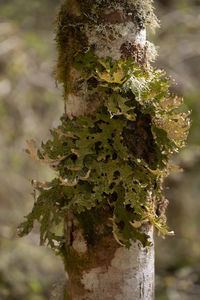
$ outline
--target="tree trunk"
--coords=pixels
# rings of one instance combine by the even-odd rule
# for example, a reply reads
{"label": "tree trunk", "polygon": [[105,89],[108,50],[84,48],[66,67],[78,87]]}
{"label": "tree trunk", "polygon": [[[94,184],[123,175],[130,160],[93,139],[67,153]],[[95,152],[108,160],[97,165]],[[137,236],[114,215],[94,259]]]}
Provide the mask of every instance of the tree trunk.
{"label": "tree trunk", "polygon": [[[117,248],[110,258],[109,248],[102,249],[101,255],[106,256],[99,267],[95,267],[83,272],[80,276],[78,283],[68,283],[69,299],[78,300],[91,300],[95,299],[100,300],[114,300],[112,299],[121,300],[150,300],[154,299],[154,244],[150,247],[143,248],[137,241],[129,249],[122,247]],[[148,233],[151,237],[151,241],[153,242],[153,228],[151,228]],[[93,251],[96,251],[95,246]]]}
{"label": "tree trunk", "polygon": [[146,28],[148,24],[151,29],[157,25],[157,20],[153,13],[152,0],[68,0],[62,5],[56,21],[57,27],[56,40],[59,54],[56,73],[58,82],[64,85],[65,112],[57,129],[51,130],[52,139],[42,144],[41,149],[36,149],[34,140],[27,141],[28,147],[24,152],[34,159],[48,164],[58,175],[50,182],[43,183],[33,180],[35,202],[33,208],[19,228],[19,237],[28,234],[33,228],[36,219],[40,224],[40,241],[42,245],[46,243],[63,258],[68,276],[67,285],[68,289],[66,297],[72,300],[88,300],[92,299],[111,300],[154,300],[154,254],[153,225],[163,234],[174,235],[167,229],[165,213],[167,202],[162,193],[162,184],[164,179],[174,167],[169,164],[170,155],[184,146],[190,125],[189,112],[183,113],[176,109],[182,104],[182,98],[170,93],[169,88],[171,84],[163,71],[154,68],[148,63],[156,57],[155,47],[146,40]]}
{"label": "tree trunk", "polygon": [[[132,243],[130,250],[118,244],[111,234],[107,235],[101,243],[94,241],[89,245],[82,235],[81,230],[72,217],[67,216],[66,227],[66,253],[70,251],[69,260],[66,259],[66,267],[68,270],[68,295],[69,299],[78,300],[94,299],[105,300],[154,300],[154,254],[153,227],[150,225],[144,229],[151,239],[152,246],[143,248],[140,242]],[[147,63],[147,59],[146,24],[153,20],[151,1],[139,0],[135,1],[85,1],[85,5],[82,0],[68,0],[63,6],[59,15],[58,30],[58,39],[61,43],[60,32],[64,33],[63,19],[71,20],[66,25],[68,37],[65,44],[66,50],[73,57],[75,47],[77,51],[84,49],[94,49],[95,55],[102,59],[110,56],[114,61],[124,57],[134,57],[136,63]],[[88,92],[88,86],[83,84],[78,87],[78,82],[81,82],[81,74],[73,67],[73,63],[69,59],[67,63],[70,67],[67,67],[68,80],[65,84],[66,100],[66,114],[71,119],[95,111],[101,100],[97,98],[96,102],[89,101]],[[63,57],[63,49],[60,49],[60,56],[58,66],[58,76],[62,77],[62,70],[66,57]],[[81,265],[84,257],[86,263],[76,272],[74,271],[80,263]],[[77,258],[73,266],[72,256]],[[84,26],[84,36],[81,35],[82,29]],[[96,226],[96,231],[100,232],[101,229]],[[85,15],[88,19],[88,24],[85,18]]]}

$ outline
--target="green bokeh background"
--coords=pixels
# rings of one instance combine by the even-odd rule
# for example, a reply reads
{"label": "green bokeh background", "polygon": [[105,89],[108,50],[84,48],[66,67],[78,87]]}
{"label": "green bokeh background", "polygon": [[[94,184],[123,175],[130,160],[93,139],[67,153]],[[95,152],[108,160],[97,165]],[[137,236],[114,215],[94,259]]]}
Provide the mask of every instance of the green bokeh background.
{"label": "green bokeh background", "polygon": [[[49,129],[56,126],[63,111],[62,90],[55,87],[54,72],[56,61],[56,51],[53,22],[60,0],[0,0],[0,162],[0,296],[0,300],[45,300],[50,299],[52,294],[58,295],[54,299],[60,300],[58,292],[65,281],[65,276],[62,263],[50,250],[43,247],[38,247],[39,241],[37,228],[27,237],[20,240],[16,238],[16,227],[32,206],[33,200],[30,194],[32,192],[30,182],[32,178],[42,181],[51,179],[52,174],[49,168],[29,160],[21,151],[25,146],[25,140],[32,138],[39,142],[49,137]],[[200,218],[200,105],[199,97],[200,93],[200,0],[155,0],[156,12],[161,21],[161,27],[154,36],[149,32],[149,39],[153,40],[158,47],[159,56],[155,64],[167,70],[168,74],[176,80],[177,84],[174,89],[185,97],[185,108],[192,110],[192,126],[187,148],[172,159],[184,168],[185,173],[173,173],[165,183],[165,192],[170,202],[167,214],[170,229],[176,231],[176,236],[167,238],[156,237],[156,300],[200,300],[200,238],[199,234]]]}

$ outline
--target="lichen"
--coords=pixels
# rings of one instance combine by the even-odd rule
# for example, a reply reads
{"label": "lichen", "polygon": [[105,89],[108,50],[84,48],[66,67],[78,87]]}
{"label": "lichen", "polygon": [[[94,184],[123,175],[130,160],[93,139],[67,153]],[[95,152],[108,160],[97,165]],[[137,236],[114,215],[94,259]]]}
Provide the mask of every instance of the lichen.
{"label": "lichen", "polygon": [[[139,0],[135,1],[129,0],[122,2],[118,0],[111,1],[97,0],[73,0],[72,3],[67,0],[61,7],[55,22],[56,26],[56,39],[58,51],[58,58],[56,74],[57,81],[63,84],[64,88],[64,97],[66,99],[72,88],[72,80],[71,69],[73,65],[74,56],[78,53],[85,53],[93,48],[97,47],[96,55],[100,56],[105,51],[104,58],[112,51],[115,56],[113,51],[117,51],[117,60],[125,51],[125,55],[133,56],[136,62],[144,63],[148,55],[149,61],[155,59],[155,49],[149,47],[149,43],[143,46],[138,53],[138,48],[134,46],[134,40],[141,35],[145,28],[149,26],[152,29],[158,26],[157,19],[154,14],[154,9],[152,4],[152,0],[147,0],[143,1]],[[129,43],[130,45],[126,44],[127,37],[129,37]],[[144,41],[138,41],[138,45]],[[113,41],[116,42],[113,48]],[[97,48],[99,43],[100,49]],[[133,34],[133,28],[135,32]],[[107,50],[103,48],[108,48]]]}
{"label": "lichen", "polygon": [[[112,229],[114,234],[123,245],[130,246],[130,240],[140,240],[144,246],[148,244],[148,236],[141,232],[142,224],[150,222],[166,234],[168,233],[163,221],[153,208],[161,199],[162,180],[168,173],[168,163],[170,155],[182,147],[187,136],[189,125],[188,113],[180,113],[177,109],[181,103],[181,99],[169,94],[170,79],[163,77],[163,72],[153,69],[145,70],[134,62],[131,58],[114,61],[110,58],[104,61],[99,59],[88,52],[86,55],[78,54],[75,59],[75,66],[86,80],[96,79],[95,86],[89,93],[97,92],[101,94],[103,101],[94,114],[70,120],[64,116],[60,119],[62,124],[51,132],[53,139],[44,144],[38,153],[39,161],[47,161],[57,173],[57,177],[46,186],[42,187],[38,183],[35,187],[40,194],[36,199],[35,205],[27,221],[22,226],[21,236],[29,232],[33,225],[33,220],[37,219],[41,224],[41,233],[42,241],[46,239],[53,248],[62,247],[65,236],[59,237],[52,233],[50,228],[60,222],[60,218],[69,210],[77,217],[86,236],[93,239],[91,220],[91,229],[86,229],[79,216],[83,215],[87,219],[87,211],[96,208],[99,214],[103,208],[108,214],[104,224]],[[36,159],[35,149],[29,144],[28,154]],[[133,221],[140,222],[141,226],[139,228],[132,226]],[[59,245],[54,245],[54,239]]]}
{"label": "lichen", "polygon": [[[107,257],[101,254],[104,248],[112,256],[117,244],[130,248],[132,241],[140,241],[143,246],[150,246],[149,236],[144,232],[143,228],[150,223],[154,226],[163,234],[173,234],[167,229],[165,215],[166,201],[162,194],[162,184],[164,179],[170,172],[169,162],[172,154],[182,148],[185,144],[190,124],[189,113],[183,113],[179,108],[182,103],[182,98],[170,93],[171,80],[165,76],[164,72],[153,67],[143,60],[146,50],[134,45],[125,44],[122,48],[122,57],[116,60],[111,57],[101,58],[95,54],[95,47],[88,47],[88,41],[85,28],[97,26],[105,8],[111,8],[120,6],[121,1],[73,1],[72,6],[63,5],[57,19],[58,29],[56,37],[59,51],[57,79],[64,84],[65,98],[68,94],[80,96],[84,87],[85,93],[84,97],[90,108],[77,118],[73,114],[69,117],[65,113],[61,118],[61,125],[51,131],[52,139],[42,144],[40,149],[36,149],[34,141],[28,142],[27,154],[35,160],[49,164],[56,173],[55,179],[47,183],[33,182],[35,193],[35,202],[32,211],[19,227],[19,235],[24,236],[32,230],[35,220],[40,223],[41,244],[46,243],[64,258],[67,270],[72,273],[78,274],[95,263],[101,264]],[[138,1],[128,1],[123,4],[124,10],[129,6],[137,12],[138,20],[134,19],[140,28],[153,20],[152,1]],[[77,228],[87,244],[87,253],[78,253],[73,249],[74,233]],[[111,20],[115,23],[114,15]]]}

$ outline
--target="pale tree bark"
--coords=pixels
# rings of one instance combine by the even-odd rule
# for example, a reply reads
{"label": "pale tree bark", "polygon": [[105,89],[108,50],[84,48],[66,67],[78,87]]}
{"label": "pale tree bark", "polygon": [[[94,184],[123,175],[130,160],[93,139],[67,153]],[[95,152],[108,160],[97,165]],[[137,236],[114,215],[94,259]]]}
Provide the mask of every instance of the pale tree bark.
{"label": "pale tree bark", "polygon": [[[140,242],[132,243],[130,250],[118,244],[112,235],[107,236],[103,245],[95,244],[88,245],[75,221],[72,216],[67,216],[66,227],[66,249],[70,248],[82,257],[87,257],[88,264],[76,274],[72,270],[68,270],[68,281],[67,283],[69,299],[78,300],[87,300],[91,299],[106,300],[154,300],[154,250],[153,229],[150,224],[144,230],[150,237],[153,246],[143,248]],[[113,1],[113,6],[109,0],[105,6],[106,1],[91,1],[92,5],[96,2],[96,8],[99,2],[104,2],[104,9],[102,13],[101,23],[95,21],[92,27],[89,22],[84,24],[85,39],[87,40],[87,47],[95,49],[95,55],[104,60],[108,56],[115,60],[125,57],[134,57],[136,62],[142,64],[147,62],[148,43],[146,41],[146,25],[142,18],[141,10],[147,10],[142,14],[147,15],[151,13],[151,1],[141,0],[135,1]],[[88,86],[84,83],[77,88],[77,83],[81,79],[81,75],[71,64],[68,71],[70,80],[71,88],[70,93],[66,93],[66,114],[71,120],[75,117],[93,112],[98,106],[101,99],[96,98],[96,102],[91,103],[88,96]],[[67,4],[63,4],[62,10],[66,10],[71,19],[78,20],[69,25],[69,27],[78,27],[83,13],[80,8],[80,1],[68,0]],[[129,2],[136,3],[134,10]],[[91,20],[93,16],[87,16]],[[99,227],[95,231],[100,231]],[[70,42],[73,43],[73,37]]]}
{"label": "pale tree bark", "polygon": [[79,300],[88,300],[92,299],[103,300],[114,300],[112,299],[121,300],[150,300],[154,299],[154,252],[153,231],[153,227],[147,232],[151,236],[152,246],[144,248],[137,242],[132,244],[129,250],[121,246],[115,250],[111,257],[108,258],[110,255],[109,251],[104,250],[102,255],[105,255],[106,261],[102,262],[101,266],[92,268],[82,273],[80,277],[80,281],[81,285],[71,284],[68,281],[69,295],[70,299]]}

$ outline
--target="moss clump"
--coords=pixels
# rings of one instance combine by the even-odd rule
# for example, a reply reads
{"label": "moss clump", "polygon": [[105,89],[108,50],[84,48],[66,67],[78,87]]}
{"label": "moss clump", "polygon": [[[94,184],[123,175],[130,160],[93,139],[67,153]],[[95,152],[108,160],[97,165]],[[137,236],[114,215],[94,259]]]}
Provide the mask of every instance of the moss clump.
{"label": "moss clump", "polygon": [[83,271],[87,269],[89,265],[89,262],[88,255],[78,255],[78,253],[71,247],[62,247],[59,253],[63,259],[65,266],[66,270],[70,273],[68,274],[80,275]]}
{"label": "moss clump", "polygon": [[84,52],[88,45],[87,42],[87,38],[84,32],[83,19],[82,17],[70,15],[68,11],[67,7],[64,3],[61,8],[58,15],[56,21],[57,27],[56,42],[57,40],[58,55],[57,72],[56,77],[58,82],[63,84],[65,93],[65,97],[71,90],[71,84],[70,71],[73,63],[73,59],[74,55],[80,51]]}

